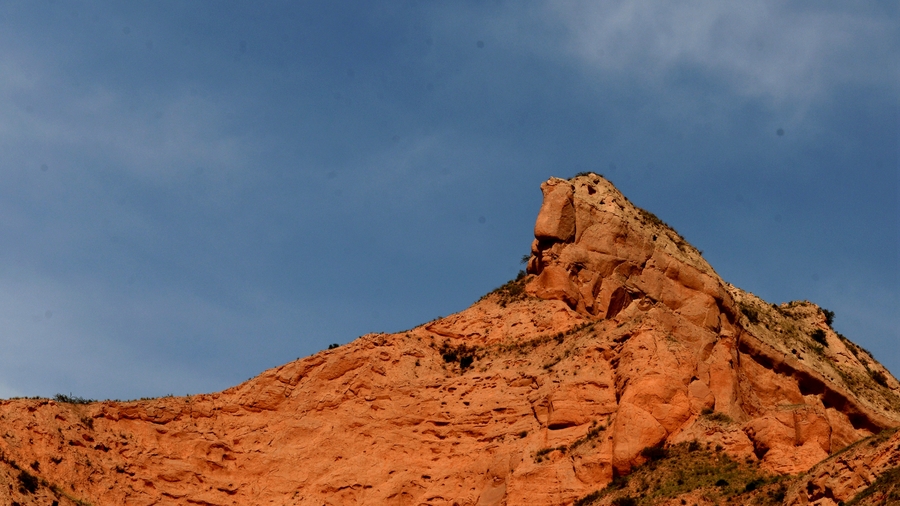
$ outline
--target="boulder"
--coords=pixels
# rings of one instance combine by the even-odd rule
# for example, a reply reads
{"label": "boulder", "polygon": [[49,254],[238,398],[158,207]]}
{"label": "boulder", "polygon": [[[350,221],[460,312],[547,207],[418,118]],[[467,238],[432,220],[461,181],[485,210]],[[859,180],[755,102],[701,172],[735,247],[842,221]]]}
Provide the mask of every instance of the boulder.
{"label": "boulder", "polygon": [[567,241],[571,239],[575,233],[575,212],[572,200],[573,192],[571,185],[567,181],[556,179],[551,179],[540,186],[545,197],[535,224],[534,233],[536,238],[540,240],[548,240]]}

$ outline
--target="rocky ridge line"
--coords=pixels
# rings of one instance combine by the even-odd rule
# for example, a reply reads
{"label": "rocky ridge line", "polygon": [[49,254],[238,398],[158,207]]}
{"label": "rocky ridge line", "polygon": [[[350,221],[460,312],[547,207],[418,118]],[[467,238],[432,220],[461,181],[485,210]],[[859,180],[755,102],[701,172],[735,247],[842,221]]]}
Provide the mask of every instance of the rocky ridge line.
{"label": "rocky ridge line", "polygon": [[[634,206],[600,175],[586,174],[567,180],[553,178],[542,185],[545,200],[537,217],[528,274],[487,295],[466,310],[401,333],[366,335],[348,344],[273,369],[221,393],[143,401],[76,404],[37,400],[0,401],[0,451],[7,461],[38,463],[32,474],[74,498],[97,504],[431,504],[436,505],[571,504],[647,461],[647,448],[699,441],[771,473],[801,473],[857,441],[900,423],[900,384],[868,354],[832,330],[827,312],[806,301],[773,306],[724,282],[696,249],[652,214]],[[17,491],[15,475],[1,466],[0,500],[37,505],[38,495]]]}

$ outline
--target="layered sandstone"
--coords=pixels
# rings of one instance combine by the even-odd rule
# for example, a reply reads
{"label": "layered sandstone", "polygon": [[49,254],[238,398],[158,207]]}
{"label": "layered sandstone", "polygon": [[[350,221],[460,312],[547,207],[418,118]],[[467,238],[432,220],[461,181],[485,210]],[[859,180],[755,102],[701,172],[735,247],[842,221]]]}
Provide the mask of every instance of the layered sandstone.
{"label": "layered sandstone", "polygon": [[[876,360],[832,330],[822,309],[806,301],[773,306],[722,281],[694,247],[653,215],[634,206],[604,178],[591,173],[568,180],[552,179],[543,184],[544,201],[537,219],[527,275],[487,295],[466,310],[401,333],[366,335],[344,346],[269,370],[248,382],[216,394],[127,402],[100,402],[83,405],[44,400],[3,401],[0,407],[4,435],[0,442],[0,501],[45,505],[49,493],[63,504],[79,498],[95,504],[431,504],[462,505],[569,504],[643,462],[644,448],[696,440],[709,443],[773,473],[799,473],[862,438],[900,424],[900,385]],[[20,468],[44,481],[35,494],[18,491]]]}

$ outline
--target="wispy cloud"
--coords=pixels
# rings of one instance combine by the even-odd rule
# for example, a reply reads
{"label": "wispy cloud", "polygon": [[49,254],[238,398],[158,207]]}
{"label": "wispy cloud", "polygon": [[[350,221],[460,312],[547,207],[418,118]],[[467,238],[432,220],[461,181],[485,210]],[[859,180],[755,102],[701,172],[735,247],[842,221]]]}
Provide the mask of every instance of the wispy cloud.
{"label": "wispy cloud", "polygon": [[623,74],[657,85],[680,67],[685,66],[714,74],[729,84],[734,92],[751,97],[764,97],[780,103],[818,99],[833,86],[849,83],[897,87],[900,71],[890,48],[900,32],[894,20],[877,12],[831,8],[814,3],[801,7],[797,4],[770,1],[728,2],[707,1],[658,3],[654,2],[561,0],[547,3],[547,12],[566,27],[565,51],[601,72]]}

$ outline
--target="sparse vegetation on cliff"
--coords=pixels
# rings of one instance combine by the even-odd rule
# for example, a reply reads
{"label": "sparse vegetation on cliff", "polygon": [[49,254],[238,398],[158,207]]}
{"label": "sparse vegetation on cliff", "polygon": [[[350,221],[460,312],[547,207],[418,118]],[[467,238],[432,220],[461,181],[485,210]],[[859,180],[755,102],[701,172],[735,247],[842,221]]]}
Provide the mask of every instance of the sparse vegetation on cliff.
{"label": "sparse vegetation on cliff", "polygon": [[701,411],[701,416],[705,419],[722,424],[729,424],[733,423],[733,419],[725,413],[720,412],[716,412],[708,408],[706,408]]}
{"label": "sparse vegetation on cliff", "polygon": [[520,270],[515,278],[511,280],[490,292],[481,299],[491,295],[496,295],[498,298],[498,303],[502,308],[514,301],[521,300],[527,297],[525,293],[525,285],[528,277],[524,270]]}
{"label": "sparse vegetation on cliff", "polygon": [[569,445],[569,449],[573,450],[584,444],[589,442],[593,440],[606,430],[606,425],[600,424],[595,420],[592,423],[586,435]]}
{"label": "sparse vegetation on cliff", "polygon": [[831,328],[834,320],[835,314],[833,311],[828,310],[824,308],[821,308],[823,313],[825,317],[826,323]]}
{"label": "sparse vegetation on cliff", "polygon": [[872,504],[896,504],[900,503],[900,468],[894,468],[882,474],[869,486],[844,505],[847,506],[858,506]]}
{"label": "sparse vegetation on cliff", "polygon": [[887,387],[887,376],[880,371],[867,368],[867,370],[871,378],[878,384],[884,387]]}
{"label": "sparse vegetation on cliff", "polygon": [[461,372],[463,372],[472,365],[476,357],[477,347],[468,346],[464,343],[455,346],[446,341],[442,343],[439,351],[445,363],[458,363]]}
{"label": "sparse vegetation on cliff", "polygon": [[647,447],[641,450],[640,454],[649,462],[653,462],[661,460],[668,456],[668,451],[665,447],[661,446],[653,446]]}
{"label": "sparse vegetation on cliff", "polygon": [[39,484],[38,478],[33,475],[25,470],[21,470],[18,475],[17,479],[19,483],[19,488],[20,492],[32,494],[36,492]]}
{"label": "sparse vegetation on cliff", "polygon": [[694,442],[678,444],[665,449],[653,447],[645,450],[647,463],[635,469],[632,474],[617,478],[605,489],[589,494],[573,503],[580,506],[599,504],[617,504],[652,505],[681,498],[686,501],[681,504],[692,504],[702,498],[704,502],[716,504],[740,504],[773,505],[782,504],[787,488],[783,477],[770,477],[760,470],[756,463],[736,461],[723,452],[712,450]]}
{"label": "sparse vegetation on cliff", "polygon": [[93,399],[84,398],[77,396],[61,394],[57,394],[53,397],[55,401],[61,403],[73,404],[80,405],[89,404],[97,401]]}
{"label": "sparse vegetation on cliff", "polygon": [[819,329],[815,329],[809,336],[816,342],[824,346],[828,346],[828,344],[824,330]]}
{"label": "sparse vegetation on cliff", "polygon": [[[875,359],[828,327],[834,315],[806,301],[774,305],[722,282],[712,271],[697,269],[696,254],[676,237],[653,213],[636,211],[625,198],[603,204],[597,179],[572,183],[586,200],[572,204],[567,188],[555,193],[557,221],[537,243],[541,262],[531,259],[531,269],[549,274],[533,284],[535,298],[524,291],[534,276],[522,272],[466,310],[404,332],[367,334],[358,340],[263,373],[234,388],[204,396],[82,406],[93,401],[65,394],[53,400],[0,402],[6,446],[28,469],[0,467],[0,475],[21,502],[18,481],[38,478],[37,492],[24,502],[44,504],[76,490],[105,504],[165,502],[170,497],[214,497],[237,505],[283,501],[281,490],[294,487],[296,500],[383,505],[395,499],[418,504],[466,491],[469,504],[498,491],[493,477],[506,477],[507,504],[643,505],[726,504],[774,505],[801,488],[796,477],[860,434],[900,421],[896,381]],[[182,455],[205,455],[209,466],[186,470]],[[525,473],[508,472],[506,456],[526,456]],[[295,462],[302,462],[313,486],[296,486]],[[595,235],[572,235],[574,217]],[[58,486],[45,483],[43,475],[68,480]],[[240,486],[244,476],[252,476],[259,486]],[[125,489],[122,484],[142,482],[154,485]],[[366,467],[365,481],[355,478],[361,465]],[[600,202],[587,213],[591,194]],[[769,473],[794,475],[782,480]]]}
{"label": "sparse vegetation on cliff", "polygon": [[759,322],[759,314],[757,310],[747,304],[741,303],[740,306],[740,311],[747,319],[751,324],[755,324]]}
{"label": "sparse vegetation on cliff", "polygon": [[[68,501],[76,506],[93,506],[89,503],[77,498],[66,492],[57,485],[50,482],[20,467],[15,460],[8,457],[6,453],[0,450],[0,462],[8,466],[15,472],[9,474],[11,479],[14,475],[17,486],[16,490],[21,494],[36,494],[42,486],[47,489],[58,499],[51,502],[51,506],[58,505],[60,498],[66,498]],[[28,466],[36,472],[39,472],[40,466],[39,462],[35,460]],[[50,460],[57,465],[63,459],[54,457]],[[10,490],[12,490],[12,483],[10,483]],[[16,501],[11,504],[18,504]]]}
{"label": "sparse vegetation on cliff", "polygon": [[652,224],[659,227],[675,230],[665,222],[659,218],[653,213],[640,207],[636,207],[640,214],[643,220]]}

